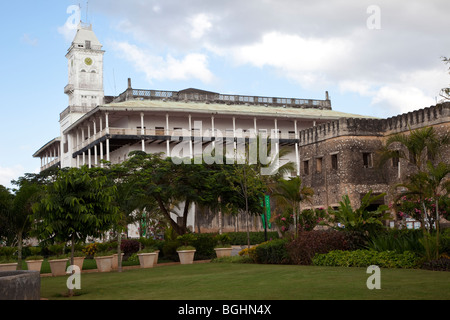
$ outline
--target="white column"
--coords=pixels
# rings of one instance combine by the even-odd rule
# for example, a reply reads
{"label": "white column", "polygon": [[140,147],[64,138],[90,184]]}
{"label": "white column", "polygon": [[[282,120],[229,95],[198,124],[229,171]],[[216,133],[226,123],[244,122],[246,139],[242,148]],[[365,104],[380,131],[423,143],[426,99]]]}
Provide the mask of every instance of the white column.
{"label": "white column", "polygon": [[295,146],[296,159],[297,167],[297,176],[300,176],[300,162],[299,145],[298,138],[299,138],[297,122],[297,120],[296,119],[294,123],[295,133],[295,137],[296,141]]}
{"label": "white column", "polygon": [[192,133],[192,118],[190,113],[189,115],[189,133],[190,141],[189,139],[190,153],[190,157],[192,160],[193,156],[193,150]]}
{"label": "white column", "polygon": [[211,140],[213,140],[212,143],[212,148],[215,149],[215,140],[214,140],[216,135],[215,134],[215,119],[213,115],[211,117]]}
{"label": "white column", "polygon": [[[103,167],[102,159],[103,160],[104,160],[103,151],[103,142],[100,142],[100,156],[101,163],[100,165],[102,169]],[[100,120],[99,118],[100,124],[100,132],[103,132],[103,120],[101,116],[100,115]]]}
{"label": "white column", "polygon": [[[144,113],[139,114],[141,115],[141,135],[144,136],[145,134],[144,123],[145,125],[144,117]],[[145,152],[145,141],[146,140],[142,139],[142,151]]]}
{"label": "white column", "polygon": [[237,149],[236,132],[236,119],[237,118],[233,117],[233,143],[234,151],[233,149],[234,155],[234,160],[237,161]]}
{"label": "white column", "polygon": [[[91,154],[91,150],[89,147],[88,152],[88,167],[90,168],[92,167]],[[91,132],[90,127],[91,129],[89,122],[88,125],[88,141],[91,137]]]}
{"label": "white column", "polygon": [[[97,149],[97,145],[94,145],[94,164],[96,168],[98,165],[98,158]],[[94,137],[97,134],[96,121],[94,118],[93,123]]]}
{"label": "white column", "polygon": [[[169,121],[169,115],[170,114],[166,113],[166,136],[168,137],[170,136]],[[170,140],[171,139],[167,138],[166,145],[167,148],[166,157],[170,157]]]}
{"label": "white column", "polygon": [[[110,159],[110,145],[109,138],[107,138],[106,143],[106,159],[109,163]],[[105,115],[105,122],[106,130],[106,134],[109,134],[109,115],[107,112]]]}
{"label": "white column", "polygon": [[[275,126],[275,130],[276,134],[275,135],[275,139],[279,139],[278,124],[277,119],[274,120]],[[277,141],[276,146],[276,153],[279,154],[279,141]]]}
{"label": "white column", "polygon": [[[82,132],[82,147],[84,146],[85,136],[84,131],[84,127],[81,128]],[[83,152],[82,157],[82,164],[83,166],[86,164],[86,160],[85,156],[86,158],[85,152]]]}

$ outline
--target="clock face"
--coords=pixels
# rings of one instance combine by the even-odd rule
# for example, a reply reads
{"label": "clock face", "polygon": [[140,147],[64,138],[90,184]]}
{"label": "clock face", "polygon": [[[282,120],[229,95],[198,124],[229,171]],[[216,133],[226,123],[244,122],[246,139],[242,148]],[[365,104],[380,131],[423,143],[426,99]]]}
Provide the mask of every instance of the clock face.
{"label": "clock face", "polygon": [[93,61],[91,58],[86,58],[84,62],[85,62],[85,64],[89,66],[92,65]]}

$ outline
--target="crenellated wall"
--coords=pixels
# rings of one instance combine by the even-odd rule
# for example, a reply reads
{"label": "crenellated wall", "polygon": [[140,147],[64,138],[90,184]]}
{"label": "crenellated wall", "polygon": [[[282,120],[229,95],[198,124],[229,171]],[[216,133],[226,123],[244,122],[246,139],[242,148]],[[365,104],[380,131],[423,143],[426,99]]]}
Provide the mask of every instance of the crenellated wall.
{"label": "crenellated wall", "polygon": [[[407,133],[411,130],[432,126],[438,135],[450,133],[450,102],[448,102],[427,108],[385,119],[362,119],[344,118],[323,124],[301,131],[299,136],[300,144],[301,178],[305,185],[312,187],[315,191],[313,202],[314,207],[337,206],[343,195],[347,193],[354,205],[358,205],[362,196],[371,190],[376,193],[386,193],[389,195],[384,199],[386,204],[391,201],[390,186],[400,183],[406,179],[416,168],[406,160],[401,158],[399,165],[394,165],[392,160],[381,168],[377,166],[377,160],[378,152],[388,136],[397,133]],[[445,147],[439,160],[448,162],[450,158],[450,147]],[[320,161],[321,170],[317,168]]]}
{"label": "crenellated wall", "polygon": [[428,126],[433,126],[444,123],[450,122],[450,101],[434,106],[400,115],[386,119],[368,119],[344,118],[326,123],[300,131],[299,136],[300,142],[300,146],[304,146],[337,137],[342,136],[376,136],[380,137],[395,133],[402,132]]}

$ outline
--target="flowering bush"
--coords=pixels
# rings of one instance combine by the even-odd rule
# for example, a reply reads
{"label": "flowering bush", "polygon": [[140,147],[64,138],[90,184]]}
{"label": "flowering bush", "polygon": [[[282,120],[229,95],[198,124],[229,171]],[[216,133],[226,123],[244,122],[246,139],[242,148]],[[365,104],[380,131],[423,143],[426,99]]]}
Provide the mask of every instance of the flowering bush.
{"label": "flowering bush", "polygon": [[[408,218],[412,218],[423,222],[425,218],[424,213],[424,205],[427,212],[428,219],[428,223],[433,225],[435,220],[436,214],[436,203],[435,199],[431,198],[425,198],[422,202],[419,198],[406,196],[402,196],[396,208],[397,210],[397,218],[400,220]],[[448,207],[444,200],[439,202],[439,214],[445,217],[449,216],[446,211],[447,207]],[[394,207],[391,203],[390,208]]]}
{"label": "flowering bush", "polygon": [[82,252],[87,256],[94,256],[98,249],[97,250],[97,245],[96,243],[93,243],[86,245],[82,250]]}
{"label": "flowering bush", "polygon": [[303,210],[299,218],[299,226],[300,230],[307,231],[312,231],[316,226],[325,221],[327,215],[327,211],[323,208],[319,208],[317,209],[311,209]]}
{"label": "flowering bush", "polygon": [[[327,216],[327,212],[323,207],[318,209],[307,209],[302,211],[298,218],[298,226],[299,230],[304,231],[312,231],[316,226],[325,221]],[[295,223],[294,217],[291,210],[288,210],[283,213],[274,215],[271,219],[271,222],[276,224],[283,235],[290,230]]]}
{"label": "flowering bush", "polygon": [[283,235],[283,237],[286,232],[288,232],[292,225],[294,225],[294,220],[292,212],[293,211],[287,210],[285,212],[280,214],[280,213],[276,214],[271,218],[270,222],[276,224]]}

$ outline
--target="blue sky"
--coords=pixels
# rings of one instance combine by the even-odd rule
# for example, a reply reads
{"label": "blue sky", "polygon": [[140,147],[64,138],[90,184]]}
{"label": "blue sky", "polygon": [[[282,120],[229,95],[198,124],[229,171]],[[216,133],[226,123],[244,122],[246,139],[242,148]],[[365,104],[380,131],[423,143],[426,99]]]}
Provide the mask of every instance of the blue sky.
{"label": "blue sky", "polygon": [[68,101],[62,90],[67,83],[67,64],[65,56],[75,32],[66,24],[72,16],[66,10],[72,5],[81,5],[81,18],[91,23],[105,50],[104,83],[106,95],[115,95],[125,91],[128,77],[132,78],[134,88],[170,90],[180,90],[192,87],[223,93],[280,97],[323,99],[329,90],[334,110],[379,117],[387,117],[429,106],[439,100],[439,90],[450,83],[446,67],[439,57],[449,56],[450,40],[448,36],[450,4],[448,0],[377,1],[353,0],[342,1],[256,0],[190,0],[131,0],[127,1],[91,0],[86,18],[86,1],[21,1],[2,2],[0,17],[2,22],[0,59],[1,71],[0,85],[2,96],[0,107],[2,119],[0,147],[0,184],[10,186],[10,181],[28,172],[37,172],[41,162],[31,155],[46,143],[59,135],[59,114],[67,107]]}

